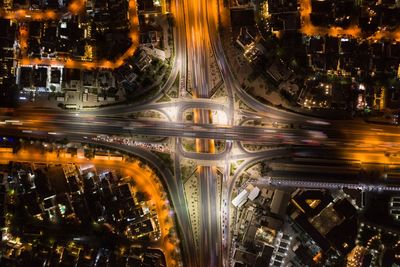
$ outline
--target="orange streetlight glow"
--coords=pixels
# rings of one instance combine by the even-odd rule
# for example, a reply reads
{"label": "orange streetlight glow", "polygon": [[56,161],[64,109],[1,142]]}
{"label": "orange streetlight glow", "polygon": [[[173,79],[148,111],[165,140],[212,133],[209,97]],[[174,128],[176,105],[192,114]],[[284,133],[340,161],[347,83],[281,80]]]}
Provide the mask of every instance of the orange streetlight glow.
{"label": "orange streetlight glow", "polygon": [[344,29],[340,27],[318,27],[313,25],[311,21],[310,15],[312,10],[311,7],[311,0],[301,0],[300,3],[301,29],[302,33],[308,36],[319,35],[328,35],[333,37],[348,36],[354,38],[366,37],[370,40],[390,39],[400,41],[400,27],[399,27],[392,31],[388,30],[378,31],[370,36],[362,36],[361,28],[356,25],[352,26],[347,29]]}
{"label": "orange streetlight glow", "polygon": [[[128,9],[131,24],[129,36],[132,41],[132,46],[120,57],[112,61],[96,61],[90,62],[71,59],[67,59],[66,61],[62,61],[54,59],[32,59],[27,56],[28,41],[28,33],[25,27],[20,27],[19,37],[19,41],[21,48],[21,55],[22,57],[19,61],[21,65],[34,64],[63,65],[68,68],[75,68],[84,69],[99,68],[112,69],[120,67],[126,59],[134,54],[139,45],[139,22],[137,14],[136,0],[130,0],[129,3],[129,11]],[[42,11],[19,9],[20,10],[6,11],[0,11],[0,16],[11,20],[24,21],[36,21],[55,20],[59,18],[64,14],[51,10]],[[69,12],[76,15],[84,11],[86,4],[86,0],[74,0],[68,7]]]}
{"label": "orange streetlight glow", "polygon": [[143,167],[139,161],[130,162],[124,161],[100,160],[95,159],[91,160],[85,158],[65,157],[55,152],[41,153],[25,149],[20,151],[16,154],[8,153],[1,153],[2,162],[8,162],[12,161],[19,162],[42,163],[51,164],[60,164],[93,165],[98,167],[107,169],[111,168],[121,170],[122,174],[129,179],[134,179],[136,188],[140,191],[147,193],[151,196],[151,201],[154,205],[157,213],[159,228],[161,235],[160,240],[156,243],[154,248],[161,249],[164,253],[167,262],[167,266],[178,266],[178,263],[174,260],[173,255],[177,251],[179,243],[176,234],[170,235],[171,230],[175,228],[171,215],[172,209],[169,205],[161,183],[152,169],[147,166]]}

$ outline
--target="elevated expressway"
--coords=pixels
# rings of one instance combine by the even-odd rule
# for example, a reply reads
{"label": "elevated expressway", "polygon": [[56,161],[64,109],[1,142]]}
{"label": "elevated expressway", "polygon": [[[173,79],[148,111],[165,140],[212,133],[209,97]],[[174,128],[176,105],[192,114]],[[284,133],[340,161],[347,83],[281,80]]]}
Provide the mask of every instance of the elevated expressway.
{"label": "elevated expressway", "polygon": [[[0,111],[0,121],[7,119],[19,120],[21,125],[0,124],[0,132],[4,135],[31,136],[58,138],[67,137],[71,140],[89,142],[90,138],[99,134],[116,135],[137,135],[160,136],[181,138],[186,137],[206,140],[213,139],[226,140],[237,145],[240,149],[234,155],[230,145],[223,154],[209,154],[212,143],[205,141],[199,141],[200,153],[186,153],[179,148],[176,154],[200,160],[216,161],[245,159],[232,179],[224,181],[223,198],[229,203],[235,179],[246,167],[260,160],[290,156],[293,151],[289,146],[298,145],[306,146],[300,151],[307,153],[317,150],[322,146],[345,154],[351,151],[360,155],[380,154],[376,157],[382,159],[383,150],[399,150],[398,138],[400,134],[396,127],[381,125],[371,125],[359,120],[349,122],[343,121],[326,121],[322,124],[311,123],[316,119],[299,114],[288,112],[264,105],[244,92],[230,70],[218,34],[216,5],[215,1],[197,0],[174,0],[172,5],[176,26],[174,30],[175,38],[175,62],[171,75],[163,89],[168,90],[179,75],[182,92],[191,87],[196,89],[195,94],[198,98],[190,100],[182,99],[169,103],[147,103],[141,102],[131,105],[111,107],[93,111],[65,112],[43,109],[23,109],[12,111]],[[214,177],[213,167],[203,167],[201,175],[202,213],[201,251],[199,256],[194,248],[194,240],[184,195],[182,182],[171,174],[152,153],[137,148],[114,144],[102,144],[110,147],[139,155],[153,164],[161,173],[168,188],[180,228],[183,246],[184,266],[214,266],[227,265],[229,246],[229,222],[222,226],[225,234],[221,235]],[[212,48],[228,93],[228,104],[221,104],[208,100],[208,53]],[[259,127],[234,125],[233,95],[235,94],[256,112],[246,113],[246,117],[271,120],[293,125],[293,128]],[[142,110],[158,110],[172,121],[138,120],[129,119],[123,115]],[[196,124],[176,122],[166,110],[173,107],[178,115],[187,109],[198,109],[197,113],[199,117]],[[211,125],[206,110],[223,110],[227,115],[229,122],[225,125]],[[252,153],[243,150],[239,142],[243,141],[270,145],[272,149]],[[193,77],[193,85],[188,83],[188,69]],[[315,132],[321,132],[322,136],[316,137]],[[161,93],[150,100],[159,98]],[[225,174],[227,180],[230,174]]]}
{"label": "elevated expressway", "polygon": [[[208,30],[207,11],[208,1],[202,0],[183,0],[186,16],[186,37],[187,47],[188,70],[192,77],[190,81],[187,85],[191,91],[195,99],[209,98],[210,83],[209,78],[209,70],[210,44]],[[221,255],[219,217],[219,209],[217,191],[216,170],[216,166],[204,166],[200,165],[199,168],[200,201],[199,208],[200,213],[199,218],[200,225],[199,242],[199,260],[198,262],[199,266],[221,266]],[[186,137],[196,138],[196,151],[200,153],[213,153],[215,149],[212,135],[201,139],[194,135]],[[211,112],[203,107],[200,109],[194,108],[194,123],[208,126],[211,122]]]}

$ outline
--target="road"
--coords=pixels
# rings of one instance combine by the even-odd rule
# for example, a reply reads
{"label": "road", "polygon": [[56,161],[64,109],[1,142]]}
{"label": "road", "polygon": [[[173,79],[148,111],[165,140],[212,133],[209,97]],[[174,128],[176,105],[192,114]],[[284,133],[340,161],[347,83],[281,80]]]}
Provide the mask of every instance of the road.
{"label": "road", "polygon": [[[29,135],[36,134],[40,136],[49,132],[53,132],[69,138],[76,136],[91,136],[99,134],[140,134],[164,136],[208,138],[226,140],[245,140],[260,143],[270,142],[272,146],[288,141],[294,144],[301,144],[310,146],[306,152],[313,151],[319,147],[318,143],[313,145],[312,142],[304,143],[303,140],[313,140],[323,145],[329,143],[333,146],[332,150],[338,150],[346,152],[344,148],[348,147],[352,150],[359,148],[361,154],[370,153],[378,148],[382,150],[400,150],[397,140],[400,135],[397,128],[392,126],[368,124],[360,120],[351,121],[351,125],[345,121],[331,121],[327,124],[308,123],[312,118],[303,117],[299,121],[297,115],[285,114],[285,122],[294,122],[295,128],[287,128],[265,127],[194,124],[148,120],[132,120],[121,117],[109,117],[80,114],[77,116],[73,113],[52,113],[41,110],[27,112],[18,112],[11,118],[21,121],[23,125],[0,124],[1,131],[4,135],[9,134],[14,135],[23,131],[33,131]],[[216,202],[215,191],[215,183],[212,172],[205,170],[201,172],[207,173],[206,178],[202,177],[202,216],[208,220],[202,220],[205,229],[209,227],[214,230],[204,232],[203,242],[207,247],[203,253],[209,250],[210,246],[216,246],[214,237],[218,235],[213,231],[218,231],[218,215],[212,199]],[[183,195],[183,189],[181,184],[172,184],[169,190],[174,198],[172,203],[176,207],[180,207],[180,211],[177,211],[177,218],[182,230],[182,235],[184,251],[189,251],[187,258],[190,263],[186,266],[198,266],[195,259],[191,259],[194,245],[191,231],[189,216],[185,215],[186,205]],[[287,151],[274,150],[270,153],[279,156],[286,155]],[[213,264],[220,254],[209,255],[209,263]],[[321,132],[327,136],[322,138],[315,136],[315,132]],[[228,199],[228,204],[231,190],[228,190],[223,199]],[[0,121],[11,117],[4,113]],[[259,160],[268,157],[267,153],[260,155]],[[229,230],[225,228],[224,233],[229,234]],[[366,146],[362,151],[360,145]],[[223,240],[231,240],[229,236]],[[199,265],[203,266],[216,266],[214,265]],[[382,152],[380,157],[384,157]],[[234,185],[233,181],[229,185]]]}
{"label": "road", "polygon": [[[192,89],[193,98],[209,98],[210,83],[209,78],[209,64],[210,44],[208,31],[207,8],[208,4],[206,0],[185,0],[184,4],[186,11],[186,33],[188,57],[187,59],[190,63],[189,68],[192,78],[190,84],[186,84]],[[209,166],[199,166],[200,201],[201,205],[200,210],[200,240],[199,249],[200,251],[199,266],[220,266],[221,262],[220,256],[219,233],[219,221],[217,217],[218,207],[217,202],[216,175],[216,168]],[[214,142],[212,136],[201,139],[196,139],[196,151],[202,153],[214,153]],[[208,109],[203,108],[194,108],[194,121],[196,124],[209,125],[211,122],[211,115]],[[185,133],[194,138],[193,133]]]}
{"label": "road", "polygon": [[[171,2],[171,10],[174,15],[175,27],[174,31],[175,53],[175,70],[179,70],[179,97],[185,96],[186,94],[188,83],[188,54],[187,35],[186,27],[188,14],[186,13],[184,0],[176,0]],[[187,219],[184,224],[179,224],[184,234],[182,240],[185,248],[183,252],[184,260],[184,266],[199,266],[199,259],[195,244],[195,239],[189,215],[189,210],[184,195],[184,191],[182,181],[183,180],[180,174],[180,155],[179,150],[175,154],[174,171],[175,169],[175,179],[179,185],[178,191],[183,197],[181,203],[183,209],[185,209],[185,215]],[[177,103],[171,103],[170,109],[172,108],[174,114],[170,115],[177,120],[183,119],[180,116],[185,110],[190,108],[190,103],[184,104],[181,100]],[[178,137],[175,146],[180,146]],[[165,91],[169,89],[172,83],[167,87],[165,87]],[[158,106],[153,108],[157,110],[161,110]]]}
{"label": "road", "polygon": [[[293,120],[293,128],[268,125],[263,127],[246,125],[234,125],[236,126],[204,124],[200,122],[197,124],[157,120],[131,119],[120,117],[111,117],[84,115],[71,113],[64,114],[59,113],[42,112],[24,112],[11,116],[0,116],[1,128],[8,127],[35,132],[81,133],[82,135],[105,134],[112,135],[127,134],[136,134],[154,136],[162,136],[244,141],[259,143],[282,144],[299,144],[340,146],[352,144],[354,146],[371,144],[377,146],[385,146],[398,149],[397,139],[400,135],[397,127],[382,125],[375,125],[366,123],[360,120],[352,120],[351,124],[346,121],[332,121],[330,125],[317,125],[310,123],[301,123]],[[4,124],[4,120],[11,119],[19,121],[21,125]]]}

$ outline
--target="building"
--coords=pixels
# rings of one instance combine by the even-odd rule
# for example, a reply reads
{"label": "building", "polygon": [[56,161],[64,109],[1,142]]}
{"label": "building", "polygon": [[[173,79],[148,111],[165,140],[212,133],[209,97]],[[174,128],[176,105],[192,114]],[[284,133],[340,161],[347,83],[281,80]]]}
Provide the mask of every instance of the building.
{"label": "building", "polygon": [[256,262],[256,255],[253,253],[248,252],[243,250],[237,249],[235,249],[234,256],[234,261],[238,263],[244,264],[244,266],[254,266],[255,262]]}
{"label": "building", "polygon": [[271,203],[270,209],[271,213],[275,214],[282,218],[285,216],[287,207],[289,203],[290,199],[290,194],[284,191],[276,189],[273,196]]}
{"label": "building", "polygon": [[248,196],[248,199],[252,201],[256,200],[254,199],[257,198],[260,193],[260,189],[258,187],[254,187],[250,192]]}
{"label": "building", "polygon": [[[356,216],[357,212],[355,207],[345,198],[339,198],[333,199],[329,192],[324,190],[297,190],[292,194],[291,205],[289,211],[290,218],[294,221],[295,228],[309,236],[321,250],[314,250],[313,254],[320,252],[326,255],[334,252],[343,255],[349,253],[355,242],[357,234],[357,220]],[[300,251],[304,249],[299,247]]]}
{"label": "building", "polygon": [[249,192],[246,190],[242,190],[232,201],[232,205],[238,208],[239,208],[246,202],[249,195]]}

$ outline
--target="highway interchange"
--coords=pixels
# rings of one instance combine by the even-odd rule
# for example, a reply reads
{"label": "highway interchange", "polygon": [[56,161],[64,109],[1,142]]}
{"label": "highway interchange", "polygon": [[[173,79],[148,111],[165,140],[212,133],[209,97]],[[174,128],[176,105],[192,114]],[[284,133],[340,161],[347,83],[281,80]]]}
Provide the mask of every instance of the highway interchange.
{"label": "highway interchange", "polygon": [[[0,130],[3,135],[9,135],[60,138],[67,137],[70,141],[92,142],[140,156],[152,164],[162,175],[175,209],[180,231],[183,251],[184,266],[229,266],[230,249],[229,222],[229,205],[236,178],[248,166],[262,160],[291,156],[292,152],[307,154],[323,149],[337,153],[341,156],[353,153],[354,155],[375,154],[382,158],[385,151],[399,151],[398,140],[400,133],[397,127],[386,125],[375,125],[369,124],[360,119],[350,121],[332,121],[317,119],[267,106],[254,99],[243,90],[232,73],[226,60],[217,29],[218,14],[215,1],[197,0],[174,0],[172,7],[176,26],[174,30],[175,42],[175,60],[172,73],[161,91],[167,91],[178,76],[180,81],[180,96],[184,96],[188,90],[193,89],[194,99],[180,98],[174,102],[160,103],[156,102],[162,93],[156,95],[146,103],[141,102],[133,104],[86,111],[68,111],[41,109],[31,109],[3,110],[0,115]],[[174,138],[176,143],[175,160],[175,175],[170,172],[155,155],[143,149],[116,144],[93,142],[91,138],[101,134],[130,136],[135,135],[160,136]],[[194,239],[180,175],[179,164],[180,158],[191,158],[202,164],[200,169],[201,217],[200,251],[195,250]],[[225,105],[209,99],[209,50],[214,54],[228,94],[228,100]],[[134,111],[155,110],[164,114],[167,120],[129,119],[128,115]],[[210,124],[209,110],[219,110],[224,112],[228,119],[225,125]],[[198,138],[198,152],[185,152],[180,143],[180,138]],[[254,152],[246,151],[241,142],[268,144],[269,148],[264,151]],[[223,180],[222,196],[217,196],[216,173],[216,166],[225,168]],[[255,112],[234,110],[234,94],[255,111]],[[195,123],[184,123],[179,115],[189,109],[195,109]],[[221,153],[213,153],[213,140],[227,140],[226,150]],[[229,174],[229,162],[240,159],[246,160],[236,171],[232,178]],[[254,119],[265,121],[267,126],[254,126],[237,123]],[[221,199],[228,203],[225,212],[221,212],[222,203],[216,203]],[[288,181],[286,185],[301,186],[300,182]],[[340,187],[340,184],[330,183],[327,187]],[[19,123],[6,123],[5,120],[15,120]],[[225,224],[220,223],[225,215]],[[269,122],[279,122],[275,126]],[[173,109],[172,113],[167,110]]]}

